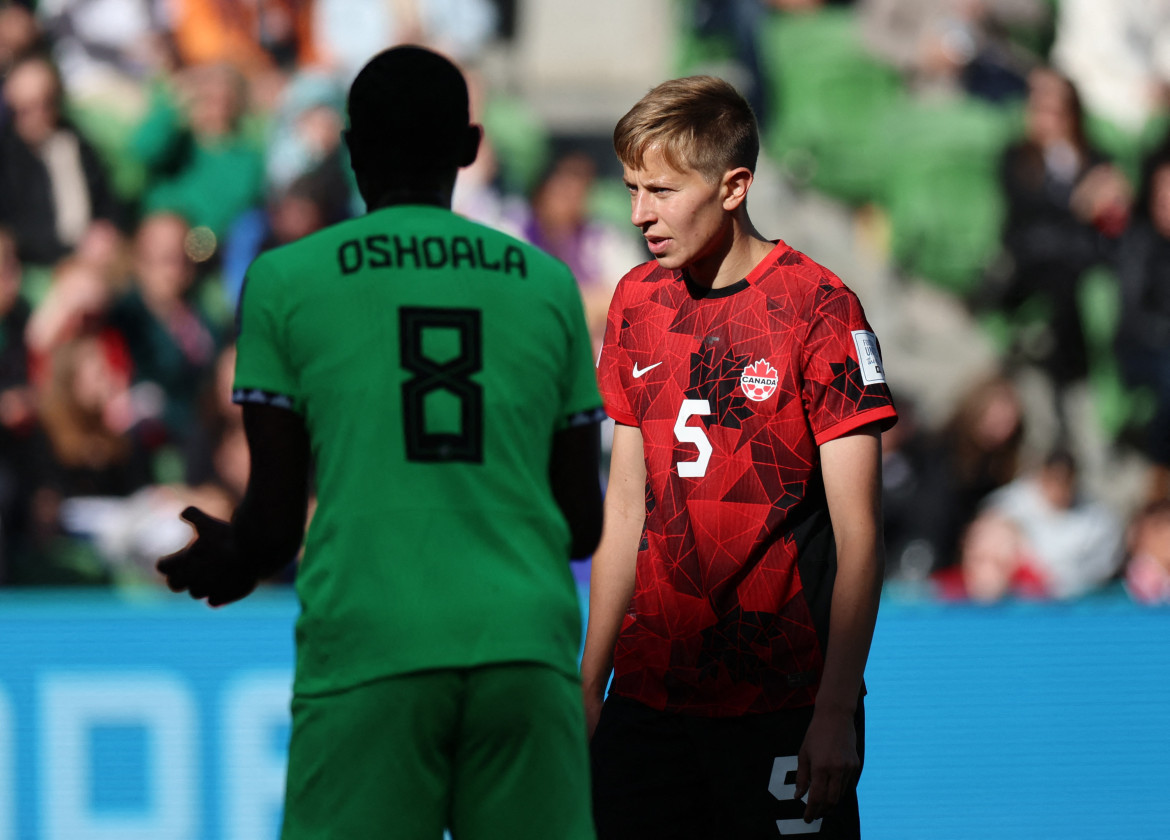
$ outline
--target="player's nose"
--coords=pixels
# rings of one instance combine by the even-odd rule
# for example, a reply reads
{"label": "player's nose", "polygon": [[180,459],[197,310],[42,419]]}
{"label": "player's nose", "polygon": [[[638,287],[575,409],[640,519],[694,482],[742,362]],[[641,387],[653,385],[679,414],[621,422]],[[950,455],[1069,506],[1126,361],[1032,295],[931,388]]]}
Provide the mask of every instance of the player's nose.
{"label": "player's nose", "polygon": [[654,221],[655,217],[649,197],[646,193],[640,191],[631,195],[631,220],[634,225],[638,227],[643,228]]}

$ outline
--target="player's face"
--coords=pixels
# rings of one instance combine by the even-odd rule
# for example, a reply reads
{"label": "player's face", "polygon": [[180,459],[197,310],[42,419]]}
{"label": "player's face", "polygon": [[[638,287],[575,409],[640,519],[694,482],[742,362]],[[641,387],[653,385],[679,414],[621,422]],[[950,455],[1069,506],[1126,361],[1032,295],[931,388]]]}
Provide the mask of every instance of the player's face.
{"label": "player's face", "polygon": [[650,251],[664,268],[673,269],[689,268],[708,260],[717,260],[730,244],[733,230],[730,211],[737,202],[729,201],[730,190],[726,177],[713,184],[695,170],[681,172],[668,164],[656,147],[646,151],[641,168],[624,167],[624,179],[631,198],[631,222],[640,228]]}

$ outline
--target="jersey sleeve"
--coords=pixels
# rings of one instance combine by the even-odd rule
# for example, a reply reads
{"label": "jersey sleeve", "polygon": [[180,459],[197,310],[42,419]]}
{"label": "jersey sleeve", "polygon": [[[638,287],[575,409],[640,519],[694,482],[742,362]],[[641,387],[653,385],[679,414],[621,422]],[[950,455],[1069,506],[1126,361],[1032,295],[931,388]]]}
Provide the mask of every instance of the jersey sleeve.
{"label": "jersey sleeve", "polygon": [[565,307],[567,320],[568,348],[563,410],[559,428],[568,428],[602,421],[605,416],[595,377],[592,353],[592,340],[589,333],[580,292],[575,280],[571,276],[568,281]]}
{"label": "jersey sleeve", "polygon": [[283,297],[279,292],[278,276],[261,257],[253,262],[246,275],[237,310],[237,356],[232,398],[235,403],[260,403],[300,411],[301,407],[296,376],[290,364],[284,325],[286,320],[278,308]]}
{"label": "jersey sleeve", "polygon": [[610,305],[602,348],[597,363],[597,378],[606,414],[620,424],[634,426],[639,425],[630,402],[626,388],[628,383],[622,374],[630,369],[629,356],[622,342],[627,339],[625,324],[623,291],[627,285],[623,282],[618,285]]}
{"label": "jersey sleeve", "polygon": [[869,423],[879,422],[883,430],[893,425],[897,418],[891,394],[885,380],[878,341],[866,319],[861,305],[855,294],[844,287],[836,287],[819,305],[813,313],[802,356],[803,374],[803,397],[808,420],[818,446]]}

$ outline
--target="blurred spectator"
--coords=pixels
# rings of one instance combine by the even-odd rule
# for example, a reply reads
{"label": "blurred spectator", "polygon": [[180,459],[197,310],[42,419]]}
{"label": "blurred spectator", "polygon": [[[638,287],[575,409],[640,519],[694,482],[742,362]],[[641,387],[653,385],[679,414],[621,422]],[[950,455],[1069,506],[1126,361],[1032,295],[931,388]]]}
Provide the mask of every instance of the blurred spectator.
{"label": "blurred spectator", "polygon": [[[514,167],[510,177],[505,170],[501,154],[497,149],[498,132],[493,130],[491,97],[484,75],[469,69],[464,69],[469,91],[471,119],[484,125],[484,133],[475,161],[459,171],[453,196],[453,210],[468,218],[518,237],[522,236],[519,228],[528,214],[525,197],[515,193],[527,191],[518,188],[525,180],[526,173],[531,169],[534,176],[544,169],[547,146],[547,133],[541,124],[525,130],[526,118],[516,119],[513,113],[503,120],[506,127],[505,135],[518,131],[529,145],[522,150],[513,150],[512,161],[523,160],[523,167]],[[515,100],[504,99],[506,112],[514,106]],[[509,181],[516,190],[505,187]]]}
{"label": "blurred spectator", "polygon": [[264,194],[264,159],[261,147],[243,132],[242,121],[248,104],[246,81],[227,64],[195,66],[179,73],[170,86],[160,85],[154,92],[151,108],[132,140],[133,149],[148,168],[149,176],[144,203],[146,212],[169,211],[182,215],[192,226],[205,226],[220,241],[232,222],[245,211],[262,203]]}
{"label": "blurred spectator", "polygon": [[347,86],[369,56],[395,44],[412,43],[428,46],[445,54],[458,63],[474,63],[497,32],[498,10],[490,0],[393,0],[375,3],[354,3],[349,0],[316,0],[312,8],[314,34],[324,63],[336,71]]}
{"label": "blurred spectator", "polygon": [[520,226],[531,212],[522,197],[505,192],[499,185],[499,162],[490,135],[485,133],[475,163],[459,171],[453,196],[453,209],[463,216],[518,237],[522,236]]}
{"label": "blurred spectator", "polygon": [[1132,224],[1126,231],[1117,250],[1117,273],[1121,290],[1121,314],[1116,336],[1116,350],[1122,372],[1129,386],[1149,388],[1154,397],[1155,409],[1143,442],[1146,453],[1156,466],[1151,497],[1170,495],[1170,142],[1146,163]]}
{"label": "blurred spectator", "polygon": [[96,220],[119,221],[119,209],[109,187],[106,171],[95,150],[62,116],[62,86],[53,64],[39,55],[18,60],[5,81],[3,94],[13,118],[0,128],[0,223],[9,227],[16,237],[21,261],[49,266],[75,248]]}
{"label": "blurred spectator", "polygon": [[[251,77],[274,67],[287,69],[316,61],[316,55],[313,36],[312,3],[301,0],[175,0],[172,6],[174,38],[180,58],[187,65],[228,63]],[[350,4],[354,6],[377,4]]]}
{"label": "blurred spectator", "polygon": [[6,565],[19,536],[21,455],[35,420],[35,409],[28,377],[28,357],[23,338],[29,315],[29,305],[21,296],[21,266],[17,258],[15,238],[6,230],[0,227],[0,585],[6,580]]}
{"label": "blurred spectator", "polygon": [[899,393],[894,395],[899,417],[898,423],[882,433],[882,507],[886,557],[885,571],[888,578],[913,581],[923,579],[936,564],[938,548],[926,542],[921,525],[923,517],[920,507],[922,492],[929,492],[926,473],[932,453],[929,439],[919,425],[917,407],[907,395]]}
{"label": "blurred spectator", "polygon": [[11,436],[26,431],[34,417],[31,391],[29,385],[29,359],[24,337],[30,315],[29,303],[21,296],[22,270],[17,256],[15,239],[7,229],[0,228],[0,460],[13,444]]}
{"label": "blurred spectator", "polygon": [[1075,88],[1069,81],[1051,70],[1039,69],[1029,76],[1025,137],[1005,150],[1001,162],[1000,175],[1007,207],[1003,244],[1012,266],[995,303],[1012,313],[1029,301],[1041,300],[1047,312],[1040,338],[1014,349],[1045,372],[1054,387],[1054,406],[1061,436],[1069,434],[1062,398],[1071,384],[1084,380],[1088,371],[1088,356],[1077,291],[1083,272],[1104,258],[1103,237],[1117,237],[1126,224],[1130,191],[1123,175],[1088,144],[1085,134],[1082,108]]}
{"label": "blurred spectator", "polygon": [[877,56],[901,70],[912,90],[920,94],[963,92],[996,102],[1025,95],[1027,74],[1039,60],[1013,38],[1012,31],[1018,28],[1041,29],[1047,25],[1051,16],[1051,4],[1045,0],[861,0],[859,11],[864,40]]}
{"label": "blurred spectator", "polygon": [[210,377],[206,378],[198,403],[198,423],[185,448],[185,481],[191,492],[199,495],[202,500],[198,504],[211,515],[227,519],[243,497],[249,473],[249,453],[244,433],[241,407],[233,403],[231,399],[235,360],[235,346],[227,346],[220,352]]}
{"label": "blurred spectator", "polygon": [[326,173],[314,172],[297,179],[285,189],[273,192],[266,208],[254,210],[240,217],[232,227],[223,252],[222,276],[225,297],[234,307],[239,298],[247,270],[254,258],[264,251],[289,243],[320,230],[337,219],[343,205],[348,199],[349,193]]}
{"label": "blurred spectator", "polygon": [[1121,522],[1107,506],[1084,495],[1078,485],[1076,460],[1065,450],[1054,451],[1037,470],[1031,471],[991,494],[964,537],[959,564],[967,596],[980,600],[994,600],[1011,592],[1062,599],[1081,595],[1103,585],[1117,571],[1121,557]]}
{"label": "blurred spectator", "polygon": [[[124,339],[130,356],[136,406],[149,401],[153,409],[149,413],[161,417],[167,441],[180,442],[191,432],[200,382],[213,363],[217,342],[211,320],[192,299],[197,271],[187,252],[188,224],[178,215],[161,213],[149,216],[140,224],[135,243],[133,269],[133,287],[115,302],[109,314],[108,322]],[[147,441],[153,445],[162,445],[160,441]]]}
{"label": "blurred spectator", "polygon": [[692,9],[692,27],[700,38],[727,38],[731,43],[737,63],[741,65],[746,77],[739,85],[752,108],[762,131],[768,127],[770,116],[769,89],[760,54],[759,34],[767,11],[764,0],[696,0]]}
{"label": "blurred spectator", "polygon": [[147,485],[151,478],[147,454],[134,433],[126,365],[98,335],[86,332],[55,348],[50,357],[46,379],[38,389],[41,428],[34,434],[28,448],[23,498],[28,502],[29,543],[10,573],[11,582],[29,584],[109,582],[110,574],[96,549],[87,540],[77,538],[75,530],[62,515],[67,500],[88,497],[124,497]]}
{"label": "blurred spectator", "polygon": [[[29,7],[9,0],[0,0],[0,85],[4,82],[8,74],[17,61],[39,49],[41,45],[41,32]],[[0,125],[5,124],[7,106],[0,100]]]}
{"label": "blurred spectator", "polygon": [[137,111],[144,103],[144,83],[150,75],[172,62],[165,35],[164,4],[158,0],[37,0],[37,14],[52,44],[52,52],[71,98],[89,101],[96,100],[120,111]]}
{"label": "blurred spectator", "polygon": [[337,204],[331,211],[330,222],[337,221],[347,215],[350,202],[350,178],[341,139],[344,126],[344,91],[335,77],[318,71],[306,71],[293,76],[282,92],[280,101],[268,128],[267,157],[267,181],[270,192],[280,192],[288,189],[293,182],[306,176],[316,176],[321,182],[328,182]]}
{"label": "blurred spectator", "polygon": [[1152,118],[1166,113],[1168,86],[1170,82],[1170,0],[1061,0],[1057,5],[1055,39],[1051,51],[1052,62],[1073,81],[1084,97],[1089,112],[1104,118],[1132,136],[1140,134]]}
{"label": "blurred spectator", "polygon": [[1124,578],[1126,590],[1135,601],[1146,604],[1170,604],[1170,499],[1161,499],[1147,504],[1135,516],[1129,526],[1127,536],[1127,559]]}
{"label": "blurred spectator", "polygon": [[936,594],[945,601],[971,601],[987,604],[1011,598],[1042,599],[1049,597],[1046,580],[1029,555],[1025,537],[1015,523],[1003,517],[989,515],[979,517],[970,524],[963,536],[960,562],[935,574],[932,579]]}
{"label": "blurred spectator", "polygon": [[107,319],[115,294],[107,275],[100,266],[76,256],[57,263],[49,288],[43,299],[31,313],[25,333],[25,342],[30,355],[30,365],[34,381],[40,382],[44,378],[50,356],[60,346],[87,332],[102,331],[103,339],[109,343],[109,353],[118,352],[114,346],[122,348],[121,353],[125,356],[124,343],[118,334],[107,329]]}
{"label": "blurred spectator", "polygon": [[905,409],[910,422],[905,431],[883,439],[884,462],[889,474],[883,471],[883,505],[889,530],[887,534],[887,575],[903,580],[920,581],[937,571],[957,563],[961,536],[986,496],[1016,478],[1024,431],[1022,405],[1012,382],[997,376],[974,384],[962,395],[946,425],[936,434],[923,433],[915,427],[913,405]]}
{"label": "blurred spectator", "polygon": [[578,281],[584,302],[586,319],[596,347],[600,349],[610,302],[618,280],[633,266],[647,259],[630,238],[612,226],[590,216],[589,200],[596,177],[596,164],[584,152],[570,152],[557,159],[536,185],[531,198],[531,214],[521,226],[521,236],[567,264]]}
{"label": "blurred spectator", "polygon": [[128,242],[122,231],[108,222],[98,220],[90,226],[73,254],[77,259],[91,266],[101,273],[115,292],[123,290],[128,287],[130,266]]}

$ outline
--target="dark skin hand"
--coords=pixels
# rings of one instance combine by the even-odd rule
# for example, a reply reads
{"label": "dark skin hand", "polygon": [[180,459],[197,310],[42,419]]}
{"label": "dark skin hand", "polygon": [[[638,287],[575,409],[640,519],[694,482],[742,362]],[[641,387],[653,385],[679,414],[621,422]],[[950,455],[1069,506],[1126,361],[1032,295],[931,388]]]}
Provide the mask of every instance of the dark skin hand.
{"label": "dark skin hand", "polygon": [[173,592],[188,592],[194,599],[206,598],[209,605],[215,607],[237,601],[251,593],[260,581],[272,575],[292,560],[299,550],[305,524],[309,483],[310,448],[302,417],[291,411],[264,405],[245,405],[242,413],[252,462],[246,495],[229,523],[210,516],[196,507],[187,507],[180,516],[195,528],[196,538],[181,550],[159,560],[156,566]]}
{"label": "dark skin hand", "polygon": [[193,505],[182,512],[181,518],[191,524],[196,532],[196,537],[184,548],[159,560],[156,568],[166,579],[167,586],[174,592],[186,591],[195,599],[206,598],[209,606],[217,607],[242,599],[252,592],[260,579],[243,561],[236,548],[231,524],[212,517]]}

